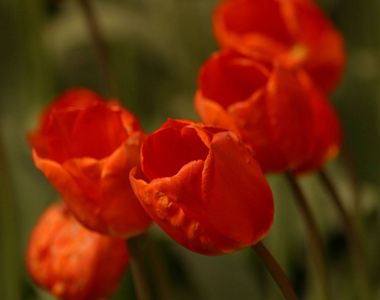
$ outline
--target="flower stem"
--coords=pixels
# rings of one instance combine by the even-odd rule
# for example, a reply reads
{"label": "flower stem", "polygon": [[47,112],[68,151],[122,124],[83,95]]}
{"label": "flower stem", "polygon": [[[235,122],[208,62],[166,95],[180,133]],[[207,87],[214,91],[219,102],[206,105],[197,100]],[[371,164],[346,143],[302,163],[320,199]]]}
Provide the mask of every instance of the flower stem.
{"label": "flower stem", "polygon": [[318,231],[317,227],[316,222],[307,203],[305,196],[293,174],[289,172],[286,176],[289,182],[294,193],[296,202],[300,210],[301,215],[305,224],[310,247],[313,256],[313,260],[316,270],[322,294],[322,299],[331,299],[331,296],[328,282],[327,269],[326,257],[325,256],[322,239]]}
{"label": "flower stem", "polygon": [[167,265],[164,263],[162,254],[160,253],[160,249],[158,248],[156,243],[149,234],[145,233],[144,236],[147,247],[148,253],[152,267],[152,271],[154,280],[156,285],[158,294],[160,299],[172,299],[171,290]]}
{"label": "flower stem", "polygon": [[140,237],[134,237],[126,240],[130,255],[130,263],[132,274],[134,284],[138,300],[151,300],[151,294],[148,282],[147,274],[146,273],[140,247]]}
{"label": "flower stem", "polygon": [[362,240],[349,215],[344,207],[342,202],[331,180],[325,171],[321,169],[318,174],[320,179],[330,194],[333,202],[338,212],[343,224],[345,232],[350,244],[352,252],[352,257],[356,267],[358,271],[356,273],[358,277],[358,289],[361,295],[361,299],[372,299],[370,294],[370,290],[368,282],[367,270],[365,261],[364,256],[363,245]]}
{"label": "flower stem", "polygon": [[263,242],[259,242],[251,247],[256,253],[259,257],[274,280],[281,291],[283,295],[286,300],[296,300],[298,299],[287,277],[282,269],[275,259],[266,247]]}
{"label": "flower stem", "polygon": [[110,60],[105,40],[102,34],[100,29],[99,24],[89,0],[77,0],[80,6],[83,13],[94,44],[97,59],[100,72],[106,89],[108,94],[113,97],[117,97],[117,91],[115,79],[112,73],[111,68]]}

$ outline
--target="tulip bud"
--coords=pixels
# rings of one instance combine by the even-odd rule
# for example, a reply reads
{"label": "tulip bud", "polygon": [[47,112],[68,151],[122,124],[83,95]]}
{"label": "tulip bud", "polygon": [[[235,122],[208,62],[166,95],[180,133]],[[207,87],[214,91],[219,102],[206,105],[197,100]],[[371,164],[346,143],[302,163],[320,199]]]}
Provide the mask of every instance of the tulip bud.
{"label": "tulip bud", "polygon": [[58,298],[66,300],[74,300],[93,299],[112,294],[116,289],[128,263],[129,257],[125,241],[119,238],[111,238],[88,230],[79,224],[71,215],[63,203],[57,203],[52,205],[42,214],[33,230],[27,247],[26,262],[29,272],[36,284],[48,290]]}

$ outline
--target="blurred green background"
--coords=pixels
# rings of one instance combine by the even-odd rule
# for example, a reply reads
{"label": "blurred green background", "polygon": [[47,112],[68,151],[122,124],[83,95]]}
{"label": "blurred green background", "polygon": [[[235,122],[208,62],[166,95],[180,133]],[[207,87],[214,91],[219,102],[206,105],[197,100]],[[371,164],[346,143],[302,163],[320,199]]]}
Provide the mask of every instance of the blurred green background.
{"label": "blurred green background", "polygon": [[[0,298],[8,300],[27,299],[53,299],[48,294],[35,287],[25,270],[24,255],[29,234],[38,217],[48,204],[58,199],[57,194],[44,177],[33,165],[30,150],[25,140],[26,133],[34,127],[40,110],[55,97],[69,87],[82,86],[91,88],[104,94],[90,38],[79,7],[74,0],[53,3],[42,0],[0,0]],[[121,101],[140,118],[144,130],[151,132],[168,118],[180,118],[197,119],[192,103],[198,69],[204,60],[217,48],[211,32],[211,12],[217,0],[92,0],[108,43]],[[345,130],[345,147],[339,160],[327,166],[350,213],[360,222],[365,244],[374,299],[380,299],[380,220],[379,215],[380,171],[380,2],[376,0],[318,0],[345,37],[348,54],[348,63],[345,77],[333,100],[341,116]],[[173,242],[158,227],[151,230],[155,238],[172,282],[172,299],[281,299],[278,290],[250,249],[226,256],[208,257],[192,253]],[[274,225],[265,242],[285,269],[302,299],[319,299],[303,228],[289,189],[282,176],[269,176],[275,199],[276,209]],[[324,189],[315,176],[307,176],[300,181],[309,196],[327,248],[331,279],[336,299],[357,299],[354,277],[349,251],[342,227]],[[128,272],[116,299],[134,299],[131,280]],[[345,162],[349,162],[353,168],[347,170]]]}

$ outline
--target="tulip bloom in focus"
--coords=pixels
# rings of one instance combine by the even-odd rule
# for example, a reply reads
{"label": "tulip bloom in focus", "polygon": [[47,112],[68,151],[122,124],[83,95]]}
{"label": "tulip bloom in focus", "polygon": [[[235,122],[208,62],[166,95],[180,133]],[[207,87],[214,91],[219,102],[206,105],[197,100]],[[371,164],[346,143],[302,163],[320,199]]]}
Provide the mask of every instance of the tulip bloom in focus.
{"label": "tulip bloom in focus", "polygon": [[314,113],[307,92],[296,75],[279,65],[275,65],[240,54],[232,50],[224,50],[214,54],[205,62],[200,71],[198,79],[198,89],[195,96],[195,107],[202,122],[236,132],[240,138],[250,149],[254,157],[259,161],[265,172],[280,172],[292,170],[302,165],[310,156],[315,146],[314,127]]}
{"label": "tulip bloom in focus", "polygon": [[213,24],[215,36],[221,46],[234,48],[246,54],[254,52],[259,52],[274,60],[278,60],[290,67],[303,67],[324,92],[331,92],[337,85],[341,78],[345,63],[345,54],[343,38],[320,8],[311,0],[224,0],[216,7],[213,17]]}
{"label": "tulip bloom in focus", "polygon": [[271,191],[262,172],[259,164],[251,155],[234,133],[220,129],[205,126],[186,120],[169,120],[143,142],[141,152],[142,168],[149,181],[139,178],[133,169],[130,178],[134,190],[141,203],[153,220],[168,234],[178,242],[190,250],[207,255],[215,255],[232,252],[259,242],[268,232],[272,224],[274,207]]}
{"label": "tulip bloom in focus", "polygon": [[63,203],[57,203],[50,206],[42,215],[32,232],[27,249],[26,260],[28,270],[36,284],[48,290],[58,298],[68,300],[74,300],[93,299],[111,294],[115,291],[128,263],[129,257],[125,241],[119,238],[110,238],[88,230],[83,227],[70,215],[68,210]]}
{"label": "tulip bloom in focus", "polygon": [[58,191],[74,216],[86,227],[104,234],[123,237],[127,238],[144,232],[151,224],[151,220],[135,197],[128,180],[128,174],[132,168],[137,167],[137,172],[141,174],[139,154],[141,144],[146,135],[141,129],[137,118],[113,101],[106,102],[101,96],[87,89],[73,89],[66,92],[52,103],[43,113],[37,130],[29,136],[29,141],[33,148],[33,157],[35,164],[45,175],[52,184]]}

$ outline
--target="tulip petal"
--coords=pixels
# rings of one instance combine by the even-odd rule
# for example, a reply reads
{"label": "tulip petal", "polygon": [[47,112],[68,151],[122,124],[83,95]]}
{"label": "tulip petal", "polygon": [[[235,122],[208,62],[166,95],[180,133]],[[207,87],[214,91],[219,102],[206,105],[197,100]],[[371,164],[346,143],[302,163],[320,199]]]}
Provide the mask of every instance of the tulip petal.
{"label": "tulip petal", "polygon": [[243,101],[250,97],[256,90],[265,85],[268,79],[268,70],[260,64],[253,60],[238,54],[233,51],[228,51],[222,56],[215,54],[207,61],[207,67],[202,68],[199,75],[198,84],[202,90],[203,94],[206,98],[212,99],[225,108],[237,102]]}
{"label": "tulip petal", "polygon": [[[164,177],[170,177],[176,174],[182,166],[192,161],[205,158],[208,152],[208,149],[199,137],[194,129],[181,129],[181,132],[176,128],[165,128],[160,130],[144,142],[145,146],[142,150],[142,167],[145,175],[151,180]],[[182,137],[187,134],[186,138]]]}
{"label": "tulip petal", "polygon": [[33,157],[36,167],[41,170],[62,197],[72,213],[80,222],[90,229],[98,227],[100,232],[105,232],[106,230],[105,224],[100,215],[100,209],[96,202],[95,202],[84,194],[70,173],[59,164],[51,160],[40,158],[33,148]]}
{"label": "tulip petal", "polygon": [[[108,158],[105,162],[102,171],[100,184],[102,192],[102,215],[109,225],[108,230],[109,234],[116,233],[127,238],[138,235],[148,229],[152,222],[151,218],[147,214],[136,197],[129,182],[129,174],[130,170],[139,164],[139,159],[140,145],[146,134],[141,133],[131,137]],[[138,168],[138,175],[142,176],[141,168]]]}
{"label": "tulip petal", "polygon": [[192,217],[199,218],[202,214],[203,209],[201,207],[202,203],[201,199],[202,195],[201,187],[202,171],[205,163],[201,160],[193,161],[183,166],[179,172],[175,176],[162,178],[154,180],[150,183],[153,187],[177,202],[184,209],[190,212],[195,211],[198,213],[192,213]]}
{"label": "tulip petal", "polygon": [[65,92],[58,98],[54,102],[50,107],[48,107],[47,111],[52,110],[57,111],[62,110],[66,110],[71,108],[78,109],[83,109],[88,107],[92,105],[96,105],[102,103],[104,103],[104,99],[98,94],[88,89],[84,88],[71,88]]}
{"label": "tulip petal", "polygon": [[239,133],[239,137],[246,145],[250,150],[253,156],[258,160],[265,171],[271,170],[274,166],[277,168],[285,168],[287,163],[276,144],[273,134],[272,126],[268,117],[268,112],[266,94],[264,89],[260,89],[246,101],[237,103],[229,107],[228,112],[234,119],[234,123],[239,126],[237,131],[231,129],[234,127],[230,127],[231,131]]}
{"label": "tulip petal", "polygon": [[[120,118],[120,111],[111,111],[103,104],[90,107],[80,112],[72,129],[68,146],[69,146],[72,157],[92,157],[97,159],[101,159],[111,154],[115,149],[119,147],[124,140],[128,137],[128,135]],[[103,120],[100,123],[99,120]]]}
{"label": "tulip petal", "polygon": [[346,56],[343,39],[340,33],[336,30],[326,14],[312,1],[304,1],[295,5],[298,18],[298,24],[299,28],[298,35],[299,40],[298,44],[304,45],[307,50],[306,57],[301,62],[304,69],[311,75],[313,79],[324,92],[331,92],[336,87],[342,76],[346,60]]}
{"label": "tulip petal", "polygon": [[278,60],[292,68],[303,68],[309,73],[325,93],[329,93],[336,87],[342,76],[346,60],[343,38],[323,11],[313,1],[297,0],[268,0],[264,1],[256,0],[223,0],[217,5],[213,16],[213,26],[216,39],[225,48],[232,48],[246,54],[255,56],[259,54],[274,61]]}
{"label": "tulip petal", "polygon": [[141,128],[140,123],[136,117],[131,113],[128,111],[121,108],[120,105],[119,105],[114,104],[110,105],[111,109],[115,111],[120,111],[121,122],[128,133],[128,134],[132,134],[136,131],[141,131]]}
{"label": "tulip petal", "polygon": [[264,36],[268,36],[285,44],[289,44],[292,42],[292,38],[287,29],[287,25],[282,17],[281,5],[276,1],[244,1],[222,1],[216,8],[213,18],[214,26],[214,30],[219,43],[225,46],[230,46],[229,40],[230,36],[235,34],[243,36],[253,33],[258,33]]}
{"label": "tulip petal", "polygon": [[308,157],[313,149],[315,140],[312,134],[314,128],[314,122],[311,102],[297,77],[281,67],[277,65],[268,84],[267,97],[267,104],[269,121],[271,125],[274,142],[273,147],[278,147],[279,151],[285,159],[287,165],[272,171],[283,171],[284,169],[294,169]]}
{"label": "tulip petal", "polygon": [[98,160],[88,157],[79,158],[71,159],[62,164],[62,167],[69,173],[76,183],[81,190],[83,195],[84,195],[93,201],[95,205],[101,206],[102,200],[100,197],[101,193],[100,180],[101,175],[102,163]]}
{"label": "tulip petal", "polygon": [[218,127],[231,130],[236,132],[236,127],[234,118],[232,118],[222,106],[216,102],[205,97],[202,91],[198,90],[195,95],[194,104],[197,112],[200,117],[205,124],[217,125]]}
{"label": "tulip petal", "polygon": [[[64,114],[56,113],[52,113],[45,118],[45,123],[41,124],[41,128],[28,136],[28,140],[40,157],[48,158],[57,162],[62,163],[71,157],[70,151],[68,147],[68,143],[73,125],[78,116],[78,111],[72,110]],[[66,123],[66,127],[61,125]]]}
{"label": "tulip petal", "polygon": [[312,101],[315,125],[315,147],[309,158],[300,166],[294,171],[299,174],[314,171],[333,159],[338,155],[342,144],[342,129],[339,117],[330,101],[317,89],[312,86],[309,86],[310,97]]}
{"label": "tulip petal", "polygon": [[193,161],[182,168],[180,172],[174,177],[157,179],[149,184],[142,180],[136,179],[134,171],[130,175],[131,183],[135,193],[145,210],[151,217],[162,229],[179,243],[189,249],[198,253],[210,255],[215,255],[232,252],[243,247],[243,246],[229,239],[210,226],[209,222],[202,216],[202,209],[197,202],[200,198],[193,196],[197,189],[196,186],[200,186],[199,180],[203,167],[203,161]]}
{"label": "tulip petal", "polygon": [[266,235],[272,224],[274,211],[272,194],[259,165],[252,157],[248,150],[241,145],[236,135],[230,132],[223,132],[215,135],[211,145],[211,151],[205,163],[205,167],[203,171],[202,190],[204,205],[204,209],[208,219],[214,227],[228,237],[247,246],[255,244]]}

